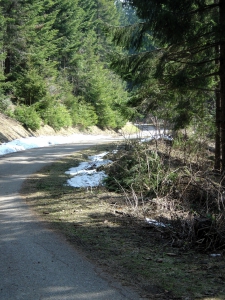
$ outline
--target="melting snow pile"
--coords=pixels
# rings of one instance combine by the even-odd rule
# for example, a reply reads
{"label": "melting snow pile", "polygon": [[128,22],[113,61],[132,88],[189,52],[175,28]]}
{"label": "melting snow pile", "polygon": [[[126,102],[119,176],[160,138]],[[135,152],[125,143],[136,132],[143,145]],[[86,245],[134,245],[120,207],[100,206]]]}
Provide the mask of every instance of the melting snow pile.
{"label": "melting snow pile", "polygon": [[78,143],[86,141],[106,140],[113,139],[109,136],[99,135],[74,134],[70,136],[48,136],[32,137],[17,139],[10,142],[1,144],[0,147],[0,155],[4,155],[10,153],[21,151],[28,149],[43,147],[47,147],[50,146],[63,144]]}
{"label": "melting snow pile", "polygon": [[111,161],[102,158],[109,152],[105,152],[103,153],[98,155],[92,156],[87,157],[91,161],[80,163],[78,167],[74,167],[69,169],[69,170],[65,173],[75,177],[68,180],[67,179],[67,184],[73,187],[79,188],[82,187],[93,187],[101,185],[103,181],[103,179],[107,177],[107,176],[104,171],[97,171],[96,169],[101,166],[104,165],[111,163]]}
{"label": "melting snow pile", "polygon": [[164,223],[156,221],[157,220],[146,218],[146,222],[151,225],[156,226],[162,227],[166,227],[166,225]]}
{"label": "melting snow pile", "polygon": [[169,141],[172,141],[173,139],[171,136],[162,134],[153,134],[151,135],[147,138],[141,139],[141,142],[147,142],[153,140],[157,140],[161,139]]}
{"label": "melting snow pile", "polygon": [[[90,142],[95,142],[96,140],[100,141],[105,140],[123,140],[123,137],[118,137],[114,138],[110,136],[104,135],[98,135],[78,134],[74,134],[69,136],[48,136],[32,137],[17,139],[7,143],[0,144],[0,156],[2,155],[34,148],[45,147],[62,144],[79,143],[87,141]],[[162,138],[168,140],[172,140],[172,138],[164,134],[164,130],[157,131],[154,126],[150,126],[144,123],[143,126],[139,126],[140,128],[140,133],[129,135],[125,138],[136,138],[141,139],[141,142],[146,142],[153,139],[157,139]]]}

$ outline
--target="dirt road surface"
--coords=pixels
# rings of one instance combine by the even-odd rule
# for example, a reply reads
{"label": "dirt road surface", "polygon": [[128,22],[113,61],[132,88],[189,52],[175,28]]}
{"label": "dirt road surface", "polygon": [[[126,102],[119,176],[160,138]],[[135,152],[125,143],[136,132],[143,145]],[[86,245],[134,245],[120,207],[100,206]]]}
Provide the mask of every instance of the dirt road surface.
{"label": "dirt road surface", "polygon": [[50,230],[39,220],[35,216],[19,196],[19,191],[23,182],[28,176],[56,159],[82,149],[88,148],[91,144],[77,145],[63,145],[46,148],[33,149],[24,152],[20,152],[0,157],[0,300],[83,300],[87,299],[98,300],[115,300],[130,299],[135,300],[140,298],[136,293],[123,287],[107,276],[78,253],[72,246],[68,244],[65,238]]}

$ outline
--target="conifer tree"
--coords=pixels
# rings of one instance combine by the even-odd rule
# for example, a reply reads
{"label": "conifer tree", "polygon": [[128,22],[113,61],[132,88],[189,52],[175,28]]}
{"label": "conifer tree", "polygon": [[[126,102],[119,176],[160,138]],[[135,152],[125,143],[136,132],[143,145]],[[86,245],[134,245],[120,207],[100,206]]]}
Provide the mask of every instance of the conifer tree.
{"label": "conifer tree", "polygon": [[[56,12],[46,13],[52,7],[52,1],[48,0],[43,3],[37,0],[27,0],[25,1],[13,1],[1,2],[3,14],[5,16],[6,22],[5,29],[3,35],[3,42],[6,55],[4,66],[4,69],[7,82],[16,82],[18,79],[23,86],[22,80],[25,80],[24,84],[28,84],[26,78],[30,78],[31,74],[34,81],[35,81],[34,74],[37,74],[37,80],[40,75],[43,79],[51,75],[54,68],[54,63],[51,58],[52,58],[56,50],[57,40],[55,39],[56,35],[56,31],[52,29],[52,25],[54,22],[56,16]],[[13,92],[18,93],[14,89],[14,84],[11,84]],[[21,94],[22,90],[18,92]],[[27,103],[31,103],[29,100]]]}
{"label": "conifer tree", "polygon": [[[80,1],[79,6],[82,10],[80,15],[83,17],[80,19],[79,31],[78,35],[80,42],[76,48],[76,57],[75,64],[71,64],[66,73],[73,86],[73,93],[79,101],[74,103],[75,105],[83,107],[86,102],[87,107],[94,108],[97,115],[97,125],[104,127],[118,128],[124,124],[126,118],[122,117],[120,110],[124,106],[118,99],[121,98],[125,104],[127,100],[127,94],[122,87],[123,86],[120,79],[115,75],[111,77],[112,71],[109,70],[107,58],[107,50],[111,47],[112,43],[103,35],[103,22],[112,22],[117,25],[116,9],[112,0],[100,0],[90,1]],[[118,85],[118,91],[120,91],[121,95],[115,95],[115,89],[111,87],[115,81]]]}
{"label": "conifer tree", "polygon": [[[89,0],[85,1],[77,0],[10,0],[0,1],[0,10],[2,14],[0,21],[2,28],[2,46],[0,36],[0,43],[3,75],[0,79],[4,80],[5,93],[10,97],[12,102],[18,106],[16,117],[23,121],[28,115],[37,120],[35,113],[46,123],[50,124],[56,128],[73,123],[73,125],[79,125],[83,127],[97,124],[103,127],[112,127],[116,128],[123,125],[125,120],[120,112],[127,100],[127,94],[124,90],[121,80],[109,70],[107,52],[112,45],[107,36],[103,36],[103,22],[117,24],[118,20],[113,0]],[[65,122],[64,114],[69,122]],[[118,83],[117,94],[115,87]]]}
{"label": "conifer tree", "polygon": [[83,23],[84,13],[83,9],[79,5],[79,0],[55,0],[54,3],[54,10],[57,11],[57,16],[53,25],[53,27],[57,32],[57,38],[59,39],[58,48],[58,57],[59,63],[58,68],[64,70],[73,68],[79,58],[78,51],[82,44],[82,29]]}
{"label": "conifer tree", "polygon": [[3,93],[4,74],[4,70],[5,52],[3,40],[3,33],[5,29],[5,19],[2,13],[2,10],[0,6],[0,98]]}
{"label": "conifer tree", "polygon": [[[225,27],[225,5],[224,1],[202,0],[197,1],[193,0],[176,0],[172,1],[168,0],[125,0],[124,3],[130,5],[136,9],[137,15],[141,21],[128,27],[115,29],[115,40],[118,44],[122,44],[126,49],[135,49],[136,53],[119,62],[130,72],[135,72],[140,74],[149,72],[149,61],[152,57],[157,58],[157,66],[153,75],[153,78],[157,79],[160,89],[169,91],[171,90],[188,95],[191,90],[196,97],[200,92],[210,99],[219,83],[220,87],[219,95],[221,106],[221,113],[215,123],[217,124],[217,133],[220,137],[222,153],[222,170],[225,170],[225,62],[225,39],[223,34]],[[144,43],[150,36],[154,42],[156,49],[145,49],[148,51],[142,51]],[[220,169],[220,165],[215,164],[215,169]],[[219,162],[220,160],[217,156],[214,161]],[[217,65],[215,61],[219,62]]]}

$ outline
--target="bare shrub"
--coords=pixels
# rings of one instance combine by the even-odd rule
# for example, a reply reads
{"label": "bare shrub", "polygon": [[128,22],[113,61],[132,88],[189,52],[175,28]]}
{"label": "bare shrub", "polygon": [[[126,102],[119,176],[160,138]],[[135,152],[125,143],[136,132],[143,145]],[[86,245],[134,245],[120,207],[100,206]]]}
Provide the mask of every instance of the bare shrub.
{"label": "bare shrub", "polygon": [[225,248],[225,200],[224,187],[222,184],[223,178],[217,174],[214,174],[211,168],[210,154],[205,141],[188,141],[188,148],[186,139],[183,143],[173,145],[162,140],[157,142],[157,148],[155,142],[144,143],[130,142],[118,151],[114,157],[114,161],[107,171],[109,176],[106,181],[106,184],[109,189],[123,192],[126,205],[132,209],[135,216],[144,219],[149,216],[167,225],[159,230],[169,238],[172,245],[186,249],[193,246],[202,251],[208,251]]}

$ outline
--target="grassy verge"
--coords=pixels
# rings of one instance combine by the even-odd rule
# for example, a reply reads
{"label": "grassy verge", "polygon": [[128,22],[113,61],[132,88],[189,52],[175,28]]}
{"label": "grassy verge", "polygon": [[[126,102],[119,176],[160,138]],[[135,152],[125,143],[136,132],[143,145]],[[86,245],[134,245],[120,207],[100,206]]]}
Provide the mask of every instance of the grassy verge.
{"label": "grassy verge", "polygon": [[68,177],[65,173],[69,168],[77,165],[81,162],[87,160],[88,155],[93,155],[113,148],[115,146],[99,146],[81,152],[77,152],[43,169],[29,178],[24,184],[21,193],[27,203],[45,220],[54,228],[64,233],[69,241],[84,252],[86,256],[111,274],[125,285],[131,285],[138,289],[142,297],[149,299],[177,299],[190,300],[194,299],[207,300],[220,300],[225,299],[225,260],[223,256],[217,257],[212,257],[207,254],[202,254],[192,251],[182,251],[178,248],[174,247],[160,229],[146,224],[143,216],[135,215],[129,212],[134,208],[128,208],[123,194],[109,192],[103,187],[88,189],[76,189],[65,185]]}

